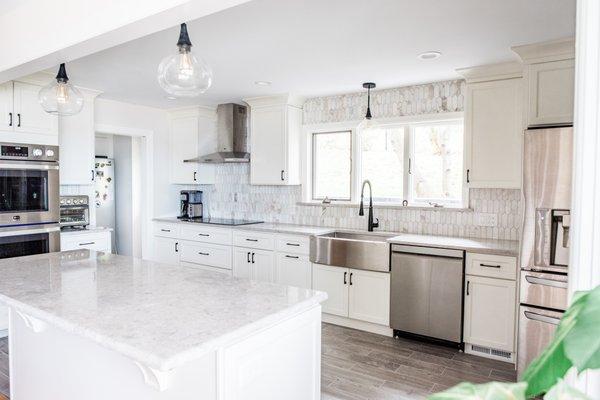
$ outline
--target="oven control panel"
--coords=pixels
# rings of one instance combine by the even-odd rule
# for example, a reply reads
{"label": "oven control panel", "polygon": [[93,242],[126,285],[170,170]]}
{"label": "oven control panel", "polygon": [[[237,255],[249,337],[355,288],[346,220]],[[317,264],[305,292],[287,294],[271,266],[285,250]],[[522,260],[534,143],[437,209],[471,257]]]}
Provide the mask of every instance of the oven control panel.
{"label": "oven control panel", "polygon": [[25,160],[32,161],[30,160],[49,161],[58,161],[58,146],[25,144],[5,143],[0,143],[0,159],[17,160]]}

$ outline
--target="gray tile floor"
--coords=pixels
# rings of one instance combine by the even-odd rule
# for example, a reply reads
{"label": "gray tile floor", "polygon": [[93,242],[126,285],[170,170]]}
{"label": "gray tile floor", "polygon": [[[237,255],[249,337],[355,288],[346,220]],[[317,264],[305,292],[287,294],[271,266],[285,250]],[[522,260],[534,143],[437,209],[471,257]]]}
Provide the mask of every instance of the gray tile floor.
{"label": "gray tile floor", "polygon": [[[432,393],[442,390],[464,381],[483,383],[493,380],[514,381],[516,377],[512,364],[491,360],[469,355],[447,348],[406,339],[396,339],[323,323],[322,340],[322,400],[376,400],[421,399]],[[9,396],[8,365],[8,340],[0,338],[0,393]]]}

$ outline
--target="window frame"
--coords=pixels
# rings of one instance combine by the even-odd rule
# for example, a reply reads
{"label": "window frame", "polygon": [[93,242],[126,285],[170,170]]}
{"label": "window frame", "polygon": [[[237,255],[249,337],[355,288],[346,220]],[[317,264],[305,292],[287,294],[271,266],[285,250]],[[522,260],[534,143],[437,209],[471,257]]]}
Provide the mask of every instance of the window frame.
{"label": "window frame", "polygon": [[[329,200],[339,202],[351,202],[353,197],[353,155],[354,151],[353,134],[352,130],[348,129],[341,129],[339,130],[333,130],[312,132],[310,142],[311,140],[311,177],[310,179],[311,187],[310,191],[311,195],[311,200],[316,201],[322,201],[327,197]],[[338,134],[340,133],[349,133],[350,137],[350,152],[349,159],[350,163],[349,186],[349,198],[332,198],[327,196],[323,197],[315,197],[315,157],[314,158],[316,142],[315,140],[317,135]]]}
{"label": "window frame", "polygon": [[[409,173],[409,164],[414,158],[412,134],[414,126],[423,125],[436,125],[459,124],[463,126],[463,138],[462,183],[461,198],[457,201],[436,200],[443,208],[458,209],[468,208],[469,198],[468,200],[469,189],[465,172],[468,167],[468,159],[469,139],[465,124],[463,112],[454,112],[441,114],[431,114],[382,119],[376,122],[377,127],[405,127],[403,190],[405,199],[395,202],[383,202],[374,200],[374,204],[381,207],[404,207],[403,200],[408,201],[408,207],[425,208],[434,208],[428,201],[436,202],[434,199],[414,200],[411,192],[412,178]],[[329,199],[333,205],[358,205],[360,201],[360,188],[362,184],[361,145],[361,121],[352,121],[348,122],[305,125],[304,130],[305,145],[303,145],[302,164],[303,177],[302,198],[306,204],[322,204],[323,198],[314,198],[314,168],[313,155],[314,143],[313,138],[315,134],[349,131],[351,135],[350,176],[351,176],[350,199]]]}

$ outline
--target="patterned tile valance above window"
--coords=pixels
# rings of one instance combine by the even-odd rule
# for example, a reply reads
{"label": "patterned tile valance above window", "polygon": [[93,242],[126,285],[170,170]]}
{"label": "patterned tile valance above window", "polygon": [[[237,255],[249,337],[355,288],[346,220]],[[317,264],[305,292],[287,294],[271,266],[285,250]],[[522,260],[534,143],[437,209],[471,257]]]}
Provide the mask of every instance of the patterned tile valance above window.
{"label": "patterned tile valance above window", "polygon": [[[381,90],[371,91],[371,108],[374,118],[388,118],[426,114],[432,114],[450,112],[463,112],[464,106],[465,80],[452,80],[439,82]],[[351,121],[359,121],[364,117],[366,110],[367,95],[365,91],[348,94],[308,99],[304,105],[304,124],[315,124]]]}

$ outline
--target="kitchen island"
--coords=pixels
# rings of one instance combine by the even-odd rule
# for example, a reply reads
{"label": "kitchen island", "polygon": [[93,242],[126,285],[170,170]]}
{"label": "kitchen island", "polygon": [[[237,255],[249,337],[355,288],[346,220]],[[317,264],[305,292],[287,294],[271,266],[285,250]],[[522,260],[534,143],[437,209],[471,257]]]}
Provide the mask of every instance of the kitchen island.
{"label": "kitchen island", "polygon": [[228,277],[217,273],[85,250],[78,250],[0,260],[0,300],[9,307],[9,337],[11,400],[43,399],[79,400],[132,399],[320,399],[320,381],[321,303],[327,297],[325,293],[304,289]]}

